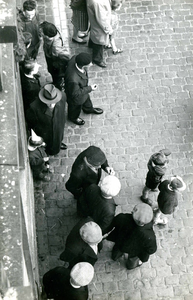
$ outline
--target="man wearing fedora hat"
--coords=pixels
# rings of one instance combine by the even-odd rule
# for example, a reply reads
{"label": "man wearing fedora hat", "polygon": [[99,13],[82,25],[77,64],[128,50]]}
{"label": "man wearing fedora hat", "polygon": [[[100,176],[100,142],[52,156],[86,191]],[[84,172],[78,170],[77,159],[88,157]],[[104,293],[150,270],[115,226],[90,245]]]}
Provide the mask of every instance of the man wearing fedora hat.
{"label": "man wearing fedora hat", "polygon": [[153,221],[152,223],[153,215],[153,211],[150,205],[144,203],[140,203],[134,207],[132,213],[128,214],[128,213],[123,214],[123,213],[118,214],[114,219],[112,225],[115,229],[108,235],[107,240],[115,242],[112,252],[112,259],[116,261],[119,258],[125,253],[129,254],[126,264],[127,269],[133,269],[139,266],[144,262],[148,261],[150,255],[156,252],[157,249],[156,238],[155,234],[153,230]]}
{"label": "man wearing fedora hat", "polygon": [[66,95],[52,84],[47,84],[39,91],[39,99],[32,102],[29,108],[26,113],[26,119],[29,129],[33,129],[38,135],[42,137],[46,144],[46,152],[50,155],[55,155],[59,153],[60,149],[65,149],[68,147],[63,143],[62,143],[64,131],[65,121],[65,111]]}
{"label": "man wearing fedora hat", "polygon": [[158,209],[155,214],[154,219],[154,223],[155,225],[159,224],[163,224],[163,225],[167,224],[168,221],[166,217],[162,218],[161,216],[163,212],[164,215],[174,213],[175,210],[178,205],[178,203],[179,193],[185,190],[186,189],[186,185],[182,178],[179,176],[172,176],[170,180],[166,180],[162,181],[158,187],[160,192],[159,192],[157,200],[158,202]]}
{"label": "man wearing fedora hat", "polygon": [[66,299],[67,300],[88,300],[88,285],[94,277],[94,269],[92,265],[87,262],[80,262],[75,265],[71,270],[61,266],[56,267],[44,274],[43,279],[43,291],[41,295],[42,299],[47,299],[62,300]]}
{"label": "man wearing fedora hat", "polygon": [[69,62],[65,74],[65,91],[67,96],[68,110],[68,119],[74,123],[78,125],[84,125],[85,121],[79,117],[82,109],[85,114],[102,114],[103,110],[100,108],[94,108],[90,98],[89,94],[97,89],[97,84],[88,85],[88,74],[86,69],[91,65],[92,58],[90,54],[86,53],[81,53],[72,57]]}
{"label": "man wearing fedora hat", "polygon": [[102,248],[102,231],[99,225],[94,222],[92,218],[88,217],[88,218],[80,220],[73,228],[69,234],[66,241],[65,249],[60,255],[60,259],[64,261],[69,263],[70,270],[76,263],[83,262],[87,262],[94,266],[98,258],[98,253]]}
{"label": "man wearing fedora hat", "polygon": [[66,189],[74,195],[75,199],[79,200],[82,195],[87,187],[92,184],[98,185],[102,174],[102,169],[110,175],[114,175],[115,173],[112,167],[109,166],[107,159],[103,151],[98,147],[92,145],[80,153],[77,157],[72,166],[72,171],[71,169],[70,177],[66,183]]}

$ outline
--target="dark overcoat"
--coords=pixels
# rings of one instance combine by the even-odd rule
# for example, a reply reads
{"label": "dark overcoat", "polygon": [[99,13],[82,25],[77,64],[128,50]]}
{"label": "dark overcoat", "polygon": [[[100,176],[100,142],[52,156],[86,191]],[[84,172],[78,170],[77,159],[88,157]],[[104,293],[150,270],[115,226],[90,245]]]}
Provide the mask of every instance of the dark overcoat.
{"label": "dark overcoat", "polygon": [[21,82],[22,92],[24,107],[24,111],[26,111],[29,107],[31,103],[37,99],[38,99],[38,95],[41,88],[38,76],[34,75],[33,79],[26,76],[25,75],[21,70]]}
{"label": "dark overcoat", "polygon": [[114,218],[112,225],[116,229],[111,232],[107,239],[114,242],[121,252],[129,254],[129,257],[137,257],[143,262],[148,261],[150,255],[156,252],[157,249],[156,238],[155,234],[153,230],[153,223],[151,222],[143,226],[138,226],[135,222],[133,218],[132,214],[125,214],[121,213]]}
{"label": "dark overcoat", "polygon": [[71,192],[77,200],[80,196],[81,196],[82,192],[91,184],[93,183],[98,185],[99,182],[101,177],[102,169],[105,170],[105,168],[109,166],[107,159],[105,162],[98,170],[97,174],[85,163],[84,158],[85,157],[92,151],[93,147],[92,145],[85,150],[79,154],[72,166],[72,168],[69,180],[66,182],[66,186],[67,190]]}
{"label": "dark overcoat", "polygon": [[[88,217],[88,218],[80,220],[73,228],[69,234],[66,241],[65,250],[61,253],[60,258],[60,259],[64,261],[69,262],[69,267],[70,269],[76,264],[80,262],[87,262],[94,266],[98,258],[97,255],[91,247],[85,242],[83,240],[80,235],[79,231],[82,226],[86,223],[92,221],[93,221],[93,219]],[[102,243],[101,241],[98,245],[98,250],[99,252],[102,248]]]}
{"label": "dark overcoat", "polygon": [[86,286],[78,288],[74,288],[70,283],[70,270],[63,267],[55,267],[55,268],[51,270],[44,274],[43,279],[43,283],[44,289],[48,298],[51,299],[51,298],[55,300],[87,300],[88,298],[88,286]]}
{"label": "dark overcoat", "polygon": [[40,173],[42,171],[46,168],[44,158],[48,156],[47,155],[45,151],[45,148],[41,146],[41,147],[36,148],[34,151],[29,151],[28,149],[29,156],[29,160],[31,168],[31,169],[37,173],[38,172]]}
{"label": "dark overcoat", "polygon": [[101,193],[101,190],[99,186],[95,184],[91,184],[90,186],[86,188],[84,195],[85,196],[80,198],[80,204],[82,208],[84,213],[91,217],[101,228],[103,235],[108,232],[112,229],[111,225],[115,214],[116,206],[115,202],[113,198],[109,199],[104,198]]}
{"label": "dark overcoat", "polygon": [[67,103],[73,105],[81,105],[88,99],[90,91],[91,92],[92,91],[91,86],[88,86],[88,77],[87,72],[83,73],[82,73],[76,68],[75,63],[75,57],[77,56],[73,56],[68,63],[68,65],[65,74],[65,90],[67,97]]}
{"label": "dark overcoat", "polygon": [[159,208],[163,214],[172,214],[177,206],[178,206],[178,192],[169,189],[168,186],[170,183],[170,181],[168,180],[164,180],[158,187],[160,191],[160,192],[157,199]]}
{"label": "dark overcoat", "polygon": [[66,96],[63,92],[62,99],[56,103],[53,113],[53,115],[50,115],[47,110],[48,106],[38,99],[31,103],[29,108],[26,113],[26,120],[28,124],[29,129],[33,129],[37,135],[41,136],[47,145],[46,152],[51,155],[55,155],[59,153],[62,140],[63,140],[64,129],[66,117],[65,114],[65,110]]}

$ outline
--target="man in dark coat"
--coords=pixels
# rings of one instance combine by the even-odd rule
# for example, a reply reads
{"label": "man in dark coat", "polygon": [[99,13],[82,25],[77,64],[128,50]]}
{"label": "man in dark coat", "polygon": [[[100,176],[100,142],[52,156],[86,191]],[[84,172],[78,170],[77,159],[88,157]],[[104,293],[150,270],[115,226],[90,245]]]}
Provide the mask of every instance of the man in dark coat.
{"label": "man in dark coat", "polygon": [[23,33],[25,32],[29,32],[32,36],[31,43],[29,47],[28,48],[27,52],[30,58],[35,59],[36,59],[40,45],[41,40],[41,36],[39,28],[39,17],[38,13],[36,9],[36,1],[32,0],[28,0],[23,3],[23,11],[21,10],[19,11],[17,19],[18,25],[19,31],[20,29]]}
{"label": "man in dark coat", "polygon": [[94,108],[89,95],[90,92],[96,90],[97,87],[96,84],[92,85],[88,85],[88,76],[87,72],[85,68],[87,66],[88,67],[91,63],[91,56],[87,53],[81,53],[76,56],[73,56],[69,62],[65,74],[65,91],[67,96],[68,110],[68,118],[74,123],[78,125],[84,125],[85,121],[79,117],[82,108],[84,113],[89,114],[102,114],[103,110],[99,108]]}
{"label": "man in dark coat", "polygon": [[101,228],[103,235],[111,230],[111,224],[113,220],[115,214],[116,206],[115,202],[113,198],[119,193],[121,186],[119,179],[116,177],[111,175],[107,175],[101,182],[100,187],[96,184],[92,184],[86,188],[84,195],[80,200],[80,204],[81,210],[83,215],[92,217],[93,219]]}
{"label": "man in dark coat", "polygon": [[86,262],[82,262],[77,264],[73,267],[71,271],[63,267],[56,267],[44,274],[43,279],[43,286],[42,299],[46,299],[63,300],[88,300],[88,285],[93,278],[94,274],[94,269],[92,265]]}
{"label": "man in dark coat", "polygon": [[26,120],[28,124],[29,129],[33,129],[38,135],[42,137],[46,144],[46,152],[50,155],[55,155],[59,153],[60,149],[67,149],[66,144],[62,143],[64,131],[65,121],[65,108],[66,98],[65,94],[58,89],[52,84],[47,84],[39,91],[39,99],[38,99],[31,103],[30,107],[26,113]]}
{"label": "man in dark coat", "polygon": [[38,73],[39,67],[40,66],[36,61],[32,60],[24,60],[22,64],[20,75],[21,75],[21,82],[22,92],[24,107],[24,111],[26,112],[30,105],[34,100],[38,99],[39,92],[41,88],[39,78],[40,77]]}
{"label": "man in dark coat", "polygon": [[95,146],[91,146],[79,154],[72,166],[72,168],[69,180],[66,182],[66,186],[67,190],[71,192],[77,201],[84,191],[89,185],[93,183],[97,185],[98,185],[99,182],[101,177],[102,169],[107,173],[110,175],[114,175],[114,171],[112,167],[109,167],[108,162],[104,153],[101,149]]}
{"label": "man in dark coat", "polygon": [[69,234],[66,241],[65,250],[61,253],[60,258],[62,260],[69,263],[70,270],[76,263],[81,262],[87,262],[94,266],[98,258],[97,256],[102,248],[102,232],[100,227],[89,217],[79,221],[73,228]]}
{"label": "man in dark coat", "polygon": [[142,203],[135,206],[131,214],[125,214],[121,213],[114,218],[112,225],[115,229],[110,234],[107,238],[109,240],[115,242],[112,253],[112,259],[116,260],[124,254],[122,253],[128,253],[128,259],[126,265],[128,269],[132,269],[139,266],[144,262],[148,261],[150,255],[156,252],[157,249],[156,238],[155,234],[153,230],[153,221],[152,223],[153,216],[153,212],[151,207],[148,204]]}

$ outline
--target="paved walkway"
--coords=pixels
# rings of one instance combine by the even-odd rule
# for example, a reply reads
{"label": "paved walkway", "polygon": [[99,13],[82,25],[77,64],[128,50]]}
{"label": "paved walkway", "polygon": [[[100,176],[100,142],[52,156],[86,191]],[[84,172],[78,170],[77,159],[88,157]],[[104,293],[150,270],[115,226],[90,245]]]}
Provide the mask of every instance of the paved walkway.
{"label": "paved walkway", "polygon": [[[92,284],[89,285],[91,300],[193,300],[193,203],[191,195],[193,188],[193,156],[192,152],[193,132],[193,0],[156,0],[146,1],[126,0],[119,14],[120,24],[116,39],[117,45],[125,50],[122,54],[114,56],[109,49],[104,55],[108,66],[105,70],[95,66],[91,67],[89,74],[91,84],[98,83],[98,89],[90,94],[94,105],[104,109],[104,115],[82,115],[86,122],[82,128],[67,121],[64,140],[68,146],[68,151],[61,151],[57,156],[50,158],[55,171],[51,182],[46,184],[36,183],[36,191],[37,225],[39,252],[40,272],[41,277],[48,269],[64,264],[57,258],[64,248],[66,236],[77,221],[76,210],[76,203],[71,194],[65,190],[65,183],[68,178],[72,164],[77,155],[90,145],[99,146],[107,155],[109,162],[114,168],[123,185],[120,195],[115,199],[118,205],[117,212],[130,212],[135,204],[140,202],[139,198],[142,190],[147,169],[147,162],[151,154],[165,147],[169,148],[172,152],[166,177],[177,174],[183,177],[187,185],[187,189],[180,198],[178,210],[169,219],[169,224],[165,226],[155,227],[158,246],[157,252],[150,257],[149,261],[137,269],[130,271],[126,270],[123,258],[116,262],[110,259],[112,242],[106,242],[95,267],[96,274]],[[64,0],[38,0],[39,8],[42,19],[55,22],[62,30],[65,36],[69,33],[69,42],[71,54],[91,51],[86,46],[76,45],[71,43],[72,27],[70,22],[71,12],[68,4],[65,9]],[[42,52],[39,61],[45,66]],[[51,79],[46,72],[46,80]],[[151,195],[156,200],[156,192]]]}

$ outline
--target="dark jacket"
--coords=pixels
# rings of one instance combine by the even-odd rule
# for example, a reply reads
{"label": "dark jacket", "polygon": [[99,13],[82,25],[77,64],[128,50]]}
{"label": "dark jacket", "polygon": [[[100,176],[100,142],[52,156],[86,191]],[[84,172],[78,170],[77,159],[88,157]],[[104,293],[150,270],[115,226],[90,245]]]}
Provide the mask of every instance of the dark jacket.
{"label": "dark jacket", "polygon": [[18,14],[17,20],[18,24],[18,28],[23,32],[27,32],[31,33],[32,37],[31,45],[30,46],[27,50],[28,54],[30,57],[35,59],[37,56],[41,40],[40,36],[41,36],[39,28],[39,16],[37,12],[36,13],[32,20],[28,20],[23,13],[24,12],[20,10]]}
{"label": "dark jacket", "polygon": [[101,228],[103,235],[111,230],[111,224],[115,215],[116,205],[113,198],[109,199],[104,198],[101,193],[101,190],[99,186],[95,184],[91,184],[90,186],[86,188],[84,195],[84,198],[81,198],[80,203],[81,201],[81,206],[85,215],[92,217],[92,218]]}
{"label": "dark jacket", "polygon": [[[87,262],[94,266],[98,258],[96,254],[92,248],[85,242],[83,240],[80,235],[79,231],[82,226],[86,223],[90,221],[93,221],[92,218],[88,218],[80,220],[73,228],[69,234],[66,241],[65,250],[61,253],[60,258],[60,259],[64,261],[69,262],[69,267],[70,269],[76,264],[80,262]],[[98,245],[98,250],[99,252],[102,248],[102,243],[101,241]]]}
{"label": "dark jacket", "polygon": [[51,270],[44,274],[43,279],[43,284],[46,294],[49,299],[53,298],[55,300],[87,300],[88,298],[88,286],[81,287],[79,288],[74,288],[70,283],[70,270],[63,267],[55,267],[55,268]]}
{"label": "dark jacket", "polygon": [[88,86],[88,77],[87,72],[83,73],[82,73],[76,68],[75,63],[75,57],[77,56],[73,56],[68,63],[68,64],[65,75],[65,90],[67,97],[67,102],[76,105],[81,105],[88,99],[90,91],[91,92],[92,91],[91,86]]}
{"label": "dark jacket", "polygon": [[32,170],[38,172],[38,171],[40,172],[46,168],[44,158],[48,156],[47,155],[43,146],[37,148],[33,151],[29,151],[28,149],[29,156],[29,160],[30,164]]}
{"label": "dark jacket", "polygon": [[91,146],[79,154],[72,166],[72,168],[69,180],[66,183],[66,189],[72,193],[76,199],[78,199],[82,193],[89,185],[93,183],[98,185],[99,182],[101,177],[102,169],[105,170],[105,168],[109,166],[107,159],[105,162],[98,170],[98,173],[96,173],[89,167],[87,165],[84,160],[84,156],[85,158],[90,152],[93,146]]}
{"label": "dark jacket", "polygon": [[143,262],[148,261],[150,255],[156,252],[157,249],[156,238],[155,234],[153,230],[153,223],[151,222],[143,226],[138,226],[133,219],[132,214],[125,214],[121,213],[114,218],[112,225],[116,229],[111,232],[107,239],[114,242],[121,252],[128,253],[130,257],[137,257]]}
{"label": "dark jacket", "polygon": [[31,103],[30,107],[26,113],[26,120],[30,129],[33,129],[37,135],[41,136],[47,145],[46,152],[51,155],[55,155],[59,153],[64,131],[65,121],[66,120],[65,111],[66,95],[63,93],[62,99],[56,103],[52,116],[48,111],[48,106],[38,99]]}
{"label": "dark jacket", "polygon": [[158,187],[160,191],[160,192],[158,195],[157,201],[158,201],[159,208],[163,214],[172,214],[175,210],[175,209],[178,205],[178,193],[177,191],[173,191],[168,188],[168,186],[170,183],[171,182],[168,180],[163,181]]}
{"label": "dark jacket", "polygon": [[41,88],[39,80],[39,76],[34,75],[33,78],[31,78],[27,77],[21,70],[21,82],[22,92],[24,107],[24,111],[26,111],[34,100],[38,99],[38,95]]}

